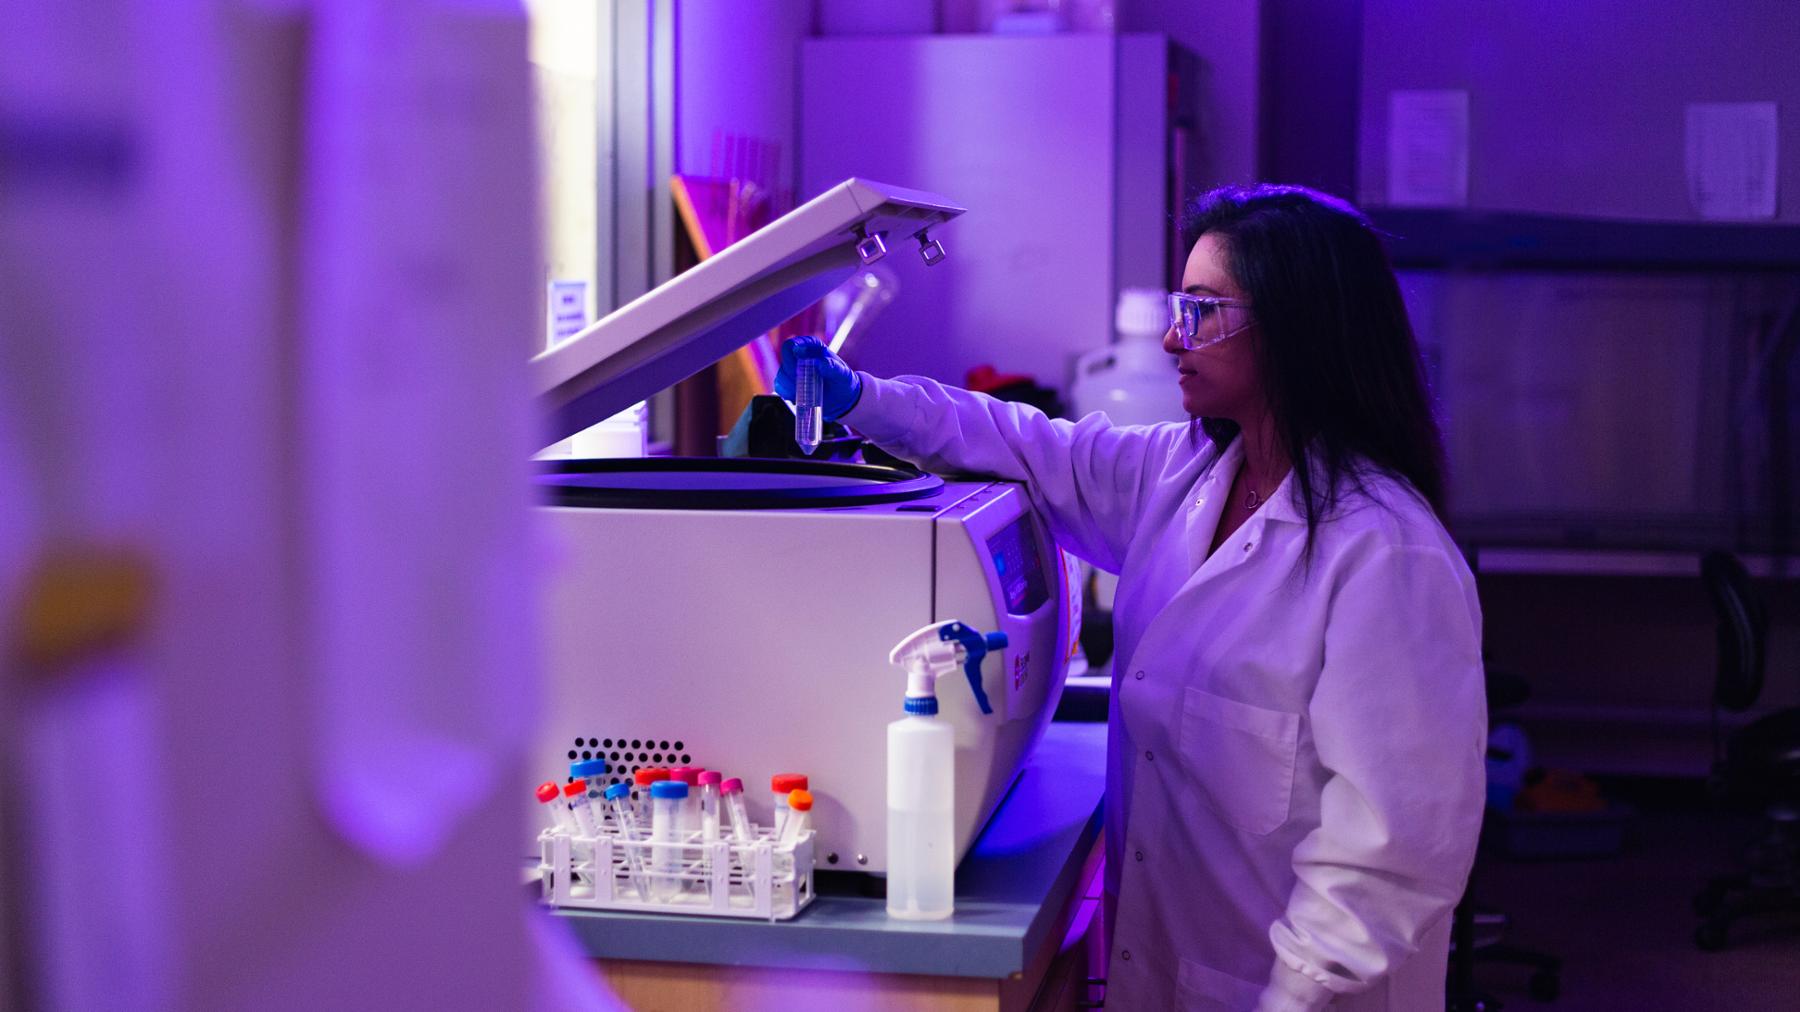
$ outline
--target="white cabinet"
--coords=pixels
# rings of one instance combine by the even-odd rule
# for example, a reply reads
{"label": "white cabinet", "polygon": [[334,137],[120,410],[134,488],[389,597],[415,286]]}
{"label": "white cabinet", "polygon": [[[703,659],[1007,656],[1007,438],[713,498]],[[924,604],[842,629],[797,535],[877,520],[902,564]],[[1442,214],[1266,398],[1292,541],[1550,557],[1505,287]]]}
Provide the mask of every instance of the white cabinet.
{"label": "white cabinet", "polygon": [[1167,287],[1174,252],[1169,173],[1169,45],[1161,35],[1066,34],[1031,37],[964,35],[808,39],[802,46],[799,170],[803,198],[853,175],[938,193],[970,209],[940,233],[950,257],[928,269],[911,242],[895,236],[883,264],[898,275],[899,297],[871,327],[852,364],[880,375],[914,373],[960,383],[969,367],[989,362],[1002,372],[1025,372],[1066,394],[1073,358],[1110,340],[1115,295],[1124,286]]}

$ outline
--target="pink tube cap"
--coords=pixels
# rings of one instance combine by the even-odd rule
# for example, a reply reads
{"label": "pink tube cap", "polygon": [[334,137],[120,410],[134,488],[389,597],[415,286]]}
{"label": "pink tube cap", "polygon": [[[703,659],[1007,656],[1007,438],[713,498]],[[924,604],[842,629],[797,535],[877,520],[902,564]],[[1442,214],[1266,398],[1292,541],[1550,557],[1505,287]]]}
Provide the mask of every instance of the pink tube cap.
{"label": "pink tube cap", "polygon": [[697,784],[699,776],[703,771],[700,767],[683,766],[670,769],[670,779],[682,782],[692,786]]}
{"label": "pink tube cap", "polygon": [[713,770],[702,770],[698,776],[698,783],[702,785],[719,785],[722,781],[722,775],[719,771]]}
{"label": "pink tube cap", "polygon": [[743,789],[743,785],[740,778],[731,778],[723,781],[720,787],[722,794],[741,793]]}

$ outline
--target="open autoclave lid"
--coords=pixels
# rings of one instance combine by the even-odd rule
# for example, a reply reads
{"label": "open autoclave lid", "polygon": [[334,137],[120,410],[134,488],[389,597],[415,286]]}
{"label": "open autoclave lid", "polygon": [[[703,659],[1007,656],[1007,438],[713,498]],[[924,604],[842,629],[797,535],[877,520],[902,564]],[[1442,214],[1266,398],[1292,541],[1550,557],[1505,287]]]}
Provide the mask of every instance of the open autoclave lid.
{"label": "open autoclave lid", "polygon": [[[887,252],[910,256],[914,245],[930,264],[944,255],[928,230],[962,213],[963,209],[936,195],[853,178],[837,185],[678,276],[625,305],[530,362],[531,382],[553,440],[566,438],[694,374],[796,314]],[[836,463],[754,461],[704,458],[546,462],[542,479],[560,502],[601,506],[701,508],[846,505],[910,498],[936,491],[937,478],[923,488],[915,475],[888,468]]]}

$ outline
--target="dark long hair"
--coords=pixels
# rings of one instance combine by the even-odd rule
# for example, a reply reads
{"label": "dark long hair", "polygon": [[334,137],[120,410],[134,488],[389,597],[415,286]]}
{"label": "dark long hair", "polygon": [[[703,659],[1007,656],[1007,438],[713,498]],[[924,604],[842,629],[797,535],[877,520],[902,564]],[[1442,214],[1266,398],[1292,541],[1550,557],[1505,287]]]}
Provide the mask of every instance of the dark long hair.
{"label": "dark long hair", "polygon": [[[1333,512],[1344,487],[1365,492],[1363,462],[1406,480],[1440,517],[1444,516],[1445,466],[1442,436],[1432,409],[1418,345],[1384,243],[1366,216],[1345,201],[1299,186],[1224,187],[1201,196],[1190,207],[1182,229],[1190,246],[1209,232],[1223,240],[1230,274],[1248,295],[1260,333],[1255,355],[1281,447],[1293,465],[1297,493],[1308,527],[1307,552],[1309,558],[1318,522]],[[1238,433],[1235,422],[1202,418],[1201,427],[1221,447]]]}

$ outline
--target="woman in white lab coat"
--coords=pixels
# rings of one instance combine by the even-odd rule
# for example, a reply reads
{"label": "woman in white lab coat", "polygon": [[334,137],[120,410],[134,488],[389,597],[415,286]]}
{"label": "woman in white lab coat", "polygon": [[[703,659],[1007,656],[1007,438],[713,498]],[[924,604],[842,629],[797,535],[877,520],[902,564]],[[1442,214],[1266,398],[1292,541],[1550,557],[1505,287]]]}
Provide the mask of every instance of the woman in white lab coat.
{"label": "woman in white lab coat", "polygon": [[1441,523],[1443,456],[1415,341],[1386,252],[1364,216],[1345,203],[1298,187],[1215,190],[1195,205],[1193,245],[1165,339],[1192,422],[1116,428],[1099,414],[1072,422],[916,377],[886,380],[852,372],[810,338],[788,342],[780,382],[789,394],[795,355],[822,357],[827,410],[882,446],[925,464],[1021,479],[1062,544],[1100,568],[1119,573],[1105,812],[1110,1010],[1443,1009],[1450,917],[1472,862],[1484,795],[1485,712],[1478,604],[1470,573]]}

